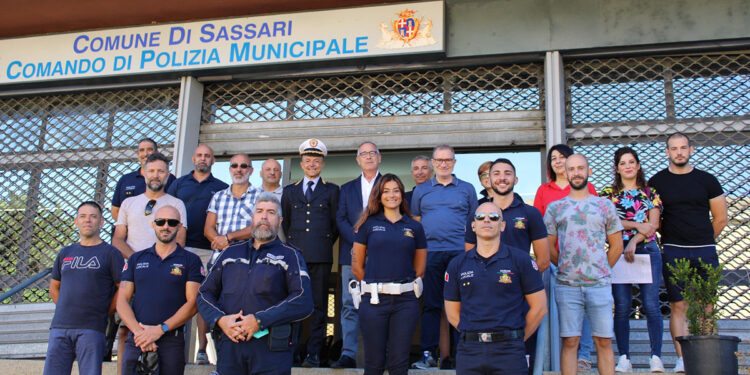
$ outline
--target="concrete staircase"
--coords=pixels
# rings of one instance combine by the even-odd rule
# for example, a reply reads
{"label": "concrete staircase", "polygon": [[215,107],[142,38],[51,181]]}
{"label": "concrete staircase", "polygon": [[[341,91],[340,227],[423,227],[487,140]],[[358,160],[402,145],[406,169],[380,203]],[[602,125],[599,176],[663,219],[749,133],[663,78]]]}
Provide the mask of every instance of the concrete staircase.
{"label": "concrete staircase", "polygon": [[44,358],[46,354],[50,323],[56,306],[52,303],[33,304],[0,305],[0,358],[4,359],[13,358]]}

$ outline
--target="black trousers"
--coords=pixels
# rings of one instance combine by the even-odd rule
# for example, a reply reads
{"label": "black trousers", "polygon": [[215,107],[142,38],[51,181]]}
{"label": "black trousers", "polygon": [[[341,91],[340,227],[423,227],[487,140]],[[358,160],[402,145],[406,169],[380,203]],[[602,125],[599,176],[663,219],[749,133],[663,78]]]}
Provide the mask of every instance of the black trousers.
{"label": "black trousers", "polygon": [[328,288],[332,264],[330,263],[307,263],[308,271],[312,286],[312,293],[314,304],[314,311],[308,319],[309,321],[310,333],[309,340],[307,344],[307,353],[311,355],[320,355],[321,350],[326,334],[326,324],[328,305]]}

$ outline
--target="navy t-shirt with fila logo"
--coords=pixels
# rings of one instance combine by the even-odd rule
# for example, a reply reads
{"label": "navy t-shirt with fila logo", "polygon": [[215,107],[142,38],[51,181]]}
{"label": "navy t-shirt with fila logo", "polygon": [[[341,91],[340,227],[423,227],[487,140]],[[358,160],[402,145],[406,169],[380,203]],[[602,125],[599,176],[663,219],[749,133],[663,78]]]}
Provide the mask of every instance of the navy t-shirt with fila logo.
{"label": "navy t-shirt with fila logo", "polygon": [[83,246],[79,244],[74,244],[60,250],[52,269],[52,279],[60,281],[60,291],[54,316],[50,328],[71,329],[90,329],[105,332],[108,310],[117,285],[120,281],[124,260],[120,252],[114,247],[104,242],[94,246]]}

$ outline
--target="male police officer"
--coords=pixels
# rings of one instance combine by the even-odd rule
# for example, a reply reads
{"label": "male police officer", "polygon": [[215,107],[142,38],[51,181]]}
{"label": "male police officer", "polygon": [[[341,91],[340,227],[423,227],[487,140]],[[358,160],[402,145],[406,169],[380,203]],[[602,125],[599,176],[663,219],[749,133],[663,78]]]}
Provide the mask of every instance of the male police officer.
{"label": "male police officer", "polygon": [[[198,256],[183,249],[176,241],[177,232],[181,229],[180,215],[177,209],[171,206],[164,206],[158,210],[151,225],[156,233],[157,241],[153,246],[132,255],[124,268],[117,303],[118,313],[131,332],[128,336],[123,357],[123,373],[127,375],[135,374],[139,355],[145,352],[156,351],[159,359],[160,375],[183,374],[185,365],[185,343],[183,326],[196,312],[196,297],[205,272]],[[132,309],[129,303],[132,297]]]}
{"label": "male police officer", "polygon": [[200,312],[214,330],[221,329],[218,354],[217,371],[223,375],[245,375],[261,373],[290,374],[292,363],[292,334],[291,323],[303,319],[313,311],[310,279],[302,256],[296,249],[281,242],[277,237],[280,221],[278,199],[271,193],[264,192],[259,195],[256,202],[252,219],[252,240],[230,246],[220,254],[200,290],[198,305]]}
{"label": "male police officer", "polygon": [[307,356],[302,364],[306,367],[316,367],[320,365],[319,356],[325,336],[325,320],[327,316],[328,294],[328,285],[333,259],[332,247],[338,236],[336,221],[339,187],[322,179],[319,174],[326,163],[322,160],[327,154],[326,146],[320,141],[313,138],[302,143],[299,148],[301,159],[300,165],[305,175],[303,179],[284,188],[281,203],[283,220],[282,227],[289,243],[301,250],[309,271],[315,308],[310,320],[310,335],[307,347]]}
{"label": "male police officer", "polygon": [[[445,286],[444,293],[446,314],[449,322],[462,333],[456,356],[457,374],[526,374],[528,370],[525,354],[524,341],[534,333],[547,311],[544,285],[536,263],[529,256],[528,251],[512,247],[501,241],[501,232],[506,224],[503,220],[502,211],[494,204],[490,202],[481,205],[476,211],[472,227],[477,236],[477,247],[454,258],[450,263],[445,274]],[[529,304],[529,311],[524,315],[524,300]]]}

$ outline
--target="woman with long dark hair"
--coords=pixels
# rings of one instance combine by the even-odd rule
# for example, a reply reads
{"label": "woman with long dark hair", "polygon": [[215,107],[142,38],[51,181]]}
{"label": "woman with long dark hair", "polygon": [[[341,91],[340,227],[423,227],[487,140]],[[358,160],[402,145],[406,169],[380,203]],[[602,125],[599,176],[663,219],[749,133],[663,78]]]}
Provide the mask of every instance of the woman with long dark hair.
{"label": "woman with long dark hair", "polygon": [[[659,288],[662,271],[662,261],[659,247],[656,241],[656,234],[659,224],[662,205],[660,197],[654,188],[647,186],[643,171],[636,151],[629,147],[623,147],[616,150],[614,157],[614,183],[600,192],[600,196],[610,199],[614,204],[623,225],[624,257],[625,261],[633,263],[636,253],[649,255],[652,281],[646,284],[638,284],[643,308],[646,315],[650,344],[651,356],[649,361],[651,372],[663,372],[664,368],[660,358],[661,354],[663,325],[662,315],[659,306]],[[632,372],[629,349],[629,319],[632,303],[632,284],[612,284],[615,305],[614,328],[618,350],[620,355],[615,372]]]}
{"label": "woman with long dark hair", "polygon": [[421,279],[424,273],[426,262],[426,238],[421,224],[409,216],[403,184],[395,174],[384,174],[373,187],[366,210],[355,226],[355,239],[352,251],[352,273],[360,283],[359,288],[350,284],[350,289],[361,296],[359,309],[361,333],[363,337],[365,353],[365,375],[382,374],[387,366],[390,375],[407,375],[411,342],[419,316],[419,298],[422,286]]}

